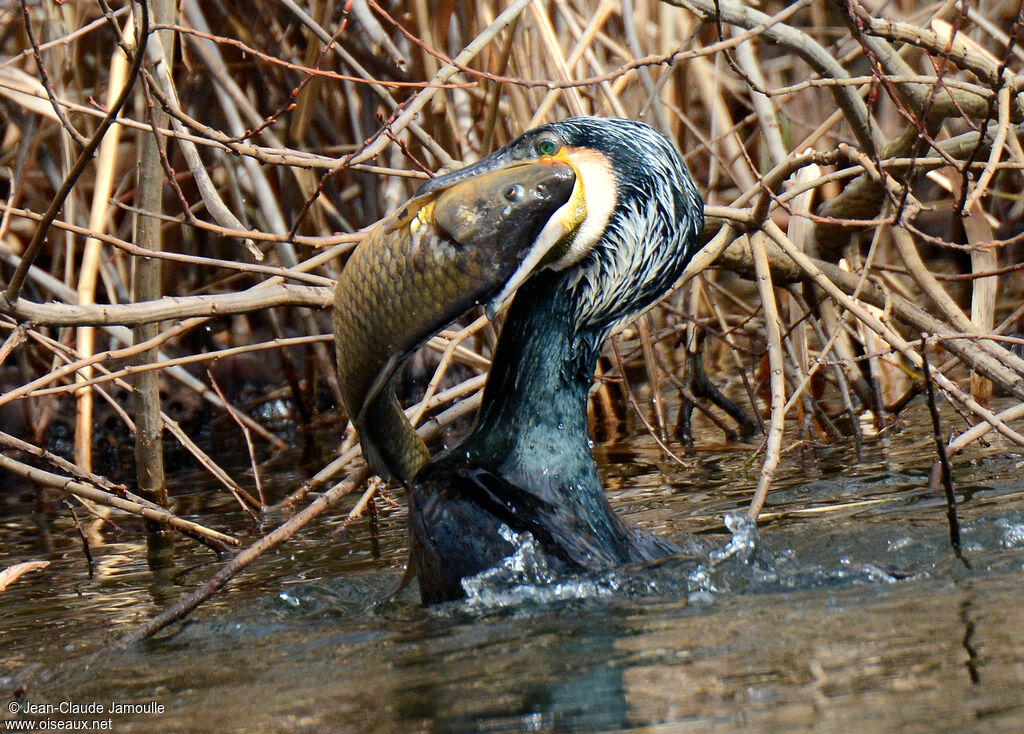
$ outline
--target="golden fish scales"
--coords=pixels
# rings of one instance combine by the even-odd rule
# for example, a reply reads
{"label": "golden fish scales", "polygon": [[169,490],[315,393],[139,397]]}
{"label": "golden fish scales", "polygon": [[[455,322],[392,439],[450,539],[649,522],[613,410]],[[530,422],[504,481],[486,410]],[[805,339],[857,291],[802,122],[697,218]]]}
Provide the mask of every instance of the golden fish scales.
{"label": "golden fish scales", "polygon": [[429,459],[427,448],[405,416],[390,384],[406,358],[440,329],[475,305],[487,303],[511,282],[524,277],[571,228],[573,221],[547,226],[555,213],[573,197],[576,180],[572,167],[550,159],[539,163],[526,163],[488,173],[414,199],[374,226],[350,257],[337,283],[333,313],[339,381],[346,409],[360,436],[364,456],[374,472],[408,483]]}

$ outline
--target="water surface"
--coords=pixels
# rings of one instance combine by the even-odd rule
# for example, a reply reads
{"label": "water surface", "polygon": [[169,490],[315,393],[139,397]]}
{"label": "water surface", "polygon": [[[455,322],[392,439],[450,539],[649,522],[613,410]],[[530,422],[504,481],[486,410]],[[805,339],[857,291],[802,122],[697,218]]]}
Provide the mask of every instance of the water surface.
{"label": "water surface", "polygon": [[[299,535],[159,639],[85,663],[104,645],[200,583],[220,565],[211,553],[181,540],[174,570],[151,573],[130,520],[120,543],[108,529],[94,549],[96,576],[89,580],[77,533],[63,515],[49,528],[49,545],[41,548],[39,528],[16,515],[5,519],[0,566],[27,559],[51,560],[51,568],[20,580],[0,597],[3,638],[0,684],[34,704],[101,702],[117,732],[602,731],[628,729],[651,731],[1024,731],[1024,463],[996,447],[958,462],[954,476],[960,501],[964,563],[951,552],[943,497],[926,486],[931,457],[929,441],[897,436],[862,446],[859,459],[850,446],[811,449],[787,456],[759,529],[727,515],[744,509],[760,466],[750,451],[726,448],[696,452],[681,468],[642,438],[598,451],[613,503],[629,518],[679,541],[688,553],[653,567],[545,584],[535,570],[518,568],[518,587],[479,583],[471,601],[423,609],[410,591],[387,603],[377,603],[400,579],[405,550],[404,511],[384,507],[376,524],[362,519],[334,539],[329,536],[344,514]],[[213,489],[182,475],[179,512],[223,527]],[[270,491],[292,489],[305,475],[293,469],[267,477]],[[162,705],[163,713],[109,714],[111,703]]]}

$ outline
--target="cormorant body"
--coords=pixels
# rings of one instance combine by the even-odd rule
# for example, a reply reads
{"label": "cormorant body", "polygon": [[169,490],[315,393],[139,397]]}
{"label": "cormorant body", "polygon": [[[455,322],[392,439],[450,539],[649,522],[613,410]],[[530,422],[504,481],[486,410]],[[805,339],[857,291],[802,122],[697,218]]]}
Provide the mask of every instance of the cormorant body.
{"label": "cormorant body", "polygon": [[423,193],[510,163],[553,154],[548,141],[556,140],[560,148],[554,156],[573,165],[586,193],[587,217],[576,234],[547,265],[523,284],[512,301],[493,361],[476,427],[462,443],[432,459],[410,485],[410,570],[418,577],[423,602],[430,603],[464,597],[462,580],[496,566],[516,550],[499,532],[503,525],[518,533],[529,532],[553,573],[597,571],[672,554],[677,550],[671,543],[627,524],[613,512],[602,489],[587,430],[586,401],[602,345],[616,326],[654,302],[675,283],[695,249],[703,224],[703,203],[676,149],[661,135],[643,123],[605,118],[575,118],[534,129],[476,164],[427,183]]}

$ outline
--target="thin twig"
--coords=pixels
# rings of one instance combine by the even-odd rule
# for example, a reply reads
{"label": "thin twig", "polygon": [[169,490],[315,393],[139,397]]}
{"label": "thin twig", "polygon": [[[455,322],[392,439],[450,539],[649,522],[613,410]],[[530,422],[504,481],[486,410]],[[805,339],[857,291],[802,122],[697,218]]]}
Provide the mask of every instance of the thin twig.
{"label": "thin twig", "polygon": [[768,261],[764,236],[756,235],[748,239],[757,274],[757,283],[764,315],[770,376],[770,418],[765,450],[765,458],[754,495],[747,513],[749,517],[756,520],[763,507],[778,464],[785,418],[785,379],[780,323]]}
{"label": "thin twig", "polygon": [[952,474],[949,459],[941,433],[940,415],[936,403],[931,372],[927,355],[927,335],[922,335],[920,345],[920,352],[923,371],[925,380],[929,411],[931,417],[934,439],[937,455],[937,460],[941,468],[941,477],[946,499],[946,511],[949,529],[950,543],[957,557],[964,560],[962,555],[960,529],[957,513],[957,503],[952,481]]}

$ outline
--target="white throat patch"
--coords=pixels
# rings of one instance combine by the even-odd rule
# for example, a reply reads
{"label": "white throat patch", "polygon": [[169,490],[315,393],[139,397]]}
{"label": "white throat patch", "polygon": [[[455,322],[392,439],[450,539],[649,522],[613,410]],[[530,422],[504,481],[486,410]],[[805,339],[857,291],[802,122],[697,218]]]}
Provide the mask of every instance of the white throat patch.
{"label": "white throat patch", "polygon": [[[566,253],[548,266],[553,270],[559,271],[579,262],[602,236],[618,199],[617,184],[610,161],[604,154],[592,149],[582,148],[569,148],[568,157],[577,174],[576,186],[581,187],[587,213],[579,226]],[[555,213],[551,220],[561,219],[569,213],[565,211],[571,204],[566,204]],[[569,203],[576,197],[575,192]]]}

